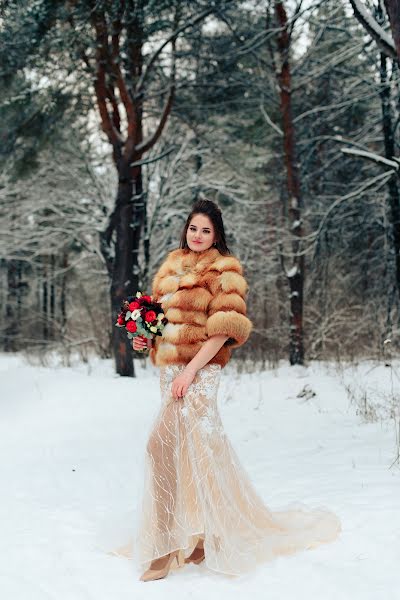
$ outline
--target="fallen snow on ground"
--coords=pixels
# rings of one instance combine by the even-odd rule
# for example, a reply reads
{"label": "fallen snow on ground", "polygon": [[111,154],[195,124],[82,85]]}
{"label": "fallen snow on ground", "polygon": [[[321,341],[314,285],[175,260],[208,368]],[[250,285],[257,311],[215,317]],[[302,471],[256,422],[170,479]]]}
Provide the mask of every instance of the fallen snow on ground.
{"label": "fallen snow on ground", "polygon": [[269,562],[242,578],[231,578],[208,570],[204,563],[172,571],[166,579],[143,583],[130,560],[106,554],[130,539],[135,520],[146,440],[160,404],[158,372],[152,365],[136,361],[137,379],[116,377],[112,361],[73,362],[69,368],[61,366],[57,360],[45,367],[27,363],[21,355],[0,355],[0,480],[1,484],[0,587],[1,598],[12,600],[108,600],[184,598],[213,600],[220,597],[277,600],[396,600],[400,598],[400,471],[396,459],[400,381],[400,363],[389,367],[368,362],[339,369],[332,364],[312,363],[306,368],[286,366],[254,373],[238,373],[232,361],[223,371],[218,402],[225,429],[255,486],[270,508],[278,510],[297,501],[313,507],[324,506],[339,514],[343,531],[334,543]]}

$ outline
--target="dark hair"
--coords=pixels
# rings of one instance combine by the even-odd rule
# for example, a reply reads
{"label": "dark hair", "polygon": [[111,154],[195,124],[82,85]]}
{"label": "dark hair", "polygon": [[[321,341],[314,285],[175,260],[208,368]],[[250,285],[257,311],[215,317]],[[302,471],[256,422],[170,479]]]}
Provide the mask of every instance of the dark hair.
{"label": "dark hair", "polygon": [[197,214],[204,214],[210,219],[214,227],[215,233],[215,246],[222,255],[229,255],[230,251],[227,246],[221,210],[214,201],[207,199],[200,199],[195,202],[187,219],[181,235],[180,244],[180,249],[189,248],[186,238],[187,230],[193,217]]}

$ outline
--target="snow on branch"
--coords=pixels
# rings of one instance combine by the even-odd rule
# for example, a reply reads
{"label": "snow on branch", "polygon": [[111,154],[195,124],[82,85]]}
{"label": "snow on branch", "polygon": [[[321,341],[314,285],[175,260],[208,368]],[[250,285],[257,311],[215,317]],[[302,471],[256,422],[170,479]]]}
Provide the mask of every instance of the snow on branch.
{"label": "snow on branch", "polygon": [[344,147],[340,149],[344,153],[362,157],[372,161],[376,163],[383,164],[393,169],[398,170],[400,166],[400,160],[395,157],[391,159],[386,158],[372,152],[362,150],[355,148],[344,148]]}
{"label": "snow on branch", "polygon": [[375,41],[383,53],[393,59],[397,61],[397,55],[395,46],[392,36],[385,32],[385,31],[373,17],[364,5],[361,0],[350,0],[355,16],[360,23]]}
{"label": "snow on branch", "polygon": [[299,266],[295,265],[290,268],[290,269],[286,271],[286,274],[287,278],[292,278],[296,276],[299,272],[298,267]]}

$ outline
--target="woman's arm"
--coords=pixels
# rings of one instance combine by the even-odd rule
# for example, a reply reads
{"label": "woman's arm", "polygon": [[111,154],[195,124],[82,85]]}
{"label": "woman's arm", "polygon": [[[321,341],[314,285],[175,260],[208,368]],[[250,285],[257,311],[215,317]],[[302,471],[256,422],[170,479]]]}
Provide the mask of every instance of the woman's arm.
{"label": "woman's arm", "polygon": [[211,337],[203,343],[200,349],[187,365],[183,371],[172,381],[171,393],[175,400],[177,400],[186,394],[188,388],[192,382],[198,370],[207,364],[215,355],[229,337],[228,335],[220,334]]}
{"label": "woman's arm", "polygon": [[229,336],[227,335],[219,334],[211,337],[205,341],[200,349],[187,365],[186,364],[185,371],[187,371],[196,374],[198,370],[207,364],[215,355],[223,345]]}

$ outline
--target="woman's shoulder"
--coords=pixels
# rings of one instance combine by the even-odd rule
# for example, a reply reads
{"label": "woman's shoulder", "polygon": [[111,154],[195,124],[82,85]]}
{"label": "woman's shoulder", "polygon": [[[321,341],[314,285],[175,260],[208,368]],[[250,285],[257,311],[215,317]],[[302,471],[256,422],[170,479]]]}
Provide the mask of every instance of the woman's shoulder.
{"label": "woman's shoulder", "polygon": [[231,271],[241,274],[243,273],[243,269],[242,265],[240,261],[236,256],[232,255],[225,255],[219,254],[210,266],[210,269],[220,272]]}
{"label": "woman's shoulder", "polygon": [[175,248],[177,249],[173,249],[167,253],[165,260],[173,260],[181,257],[188,253],[186,249],[179,248]]}

